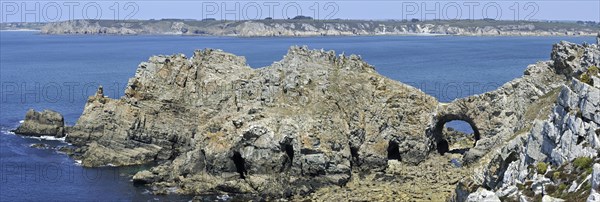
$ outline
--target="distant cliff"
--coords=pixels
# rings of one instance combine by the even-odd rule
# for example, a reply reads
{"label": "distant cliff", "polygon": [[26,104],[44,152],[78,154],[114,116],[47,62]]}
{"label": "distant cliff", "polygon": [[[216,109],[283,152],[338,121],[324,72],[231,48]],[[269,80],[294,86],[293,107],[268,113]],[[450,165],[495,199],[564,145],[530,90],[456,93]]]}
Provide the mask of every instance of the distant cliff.
{"label": "distant cliff", "polygon": [[35,22],[13,22],[11,23],[0,23],[0,30],[5,31],[34,31],[41,30],[41,28],[47,23]]}
{"label": "distant cliff", "polygon": [[402,21],[331,20],[299,20],[268,20],[246,21],[228,21],[206,20],[199,21],[181,20],[144,20],[122,21],[100,20],[78,20],[53,23],[48,23],[40,29],[43,34],[99,34],[122,35],[196,35],[252,37],[261,36],[344,36],[367,35],[422,35],[427,34],[440,35],[491,36],[552,36],[581,35],[594,35],[600,31],[600,25],[584,25],[575,23],[559,22],[511,21],[477,20],[462,20],[424,21],[420,22]]}

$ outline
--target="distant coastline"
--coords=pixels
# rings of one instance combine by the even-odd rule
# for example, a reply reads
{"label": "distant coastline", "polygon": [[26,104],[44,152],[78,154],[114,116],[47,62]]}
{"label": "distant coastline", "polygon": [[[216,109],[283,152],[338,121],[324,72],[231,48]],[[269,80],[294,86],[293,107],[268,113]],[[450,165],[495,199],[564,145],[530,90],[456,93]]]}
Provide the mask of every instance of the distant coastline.
{"label": "distant coastline", "polygon": [[387,35],[402,36],[433,36],[442,35],[465,36],[596,36],[600,31],[600,24],[581,24],[572,22],[520,21],[472,20],[452,20],[414,21],[384,20],[377,21],[371,20],[314,20],[310,19],[272,20],[223,21],[219,20],[193,20],[166,19],[162,20],[134,20],[124,21],[102,20],[78,20],[49,23],[1,23],[0,30],[39,30],[42,34],[59,35],[173,35],[196,36],[223,36],[246,37],[292,37],[315,36],[383,36]]}
{"label": "distant coastline", "polygon": [[0,30],[0,32],[40,32],[40,30],[30,29],[16,29],[12,30]]}

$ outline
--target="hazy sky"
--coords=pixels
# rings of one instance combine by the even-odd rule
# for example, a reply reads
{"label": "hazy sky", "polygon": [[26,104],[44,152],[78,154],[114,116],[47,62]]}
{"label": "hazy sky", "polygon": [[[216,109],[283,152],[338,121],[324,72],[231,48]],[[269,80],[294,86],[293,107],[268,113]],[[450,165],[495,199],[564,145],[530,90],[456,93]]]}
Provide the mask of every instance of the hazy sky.
{"label": "hazy sky", "polygon": [[600,0],[586,0],[564,1],[553,0],[537,1],[521,1],[511,0],[489,1],[397,1],[391,0],[361,1],[356,0],[336,1],[317,1],[313,0],[289,1],[171,1],[160,0],[140,1],[116,1],[112,0],[84,1],[8,1],[2,0],[0,13],[2,22],[43,21],[60,21],[72,19],[151,19],[174,18],[197,19],[209,18],[235,20],[262,19],[267,17],[280,18],[290,18],[300,14],[318,19],[410,19],[415,18],[423,20],[432,19],[476,19],[489,18],[507,20],[571,20],[600,21]]}

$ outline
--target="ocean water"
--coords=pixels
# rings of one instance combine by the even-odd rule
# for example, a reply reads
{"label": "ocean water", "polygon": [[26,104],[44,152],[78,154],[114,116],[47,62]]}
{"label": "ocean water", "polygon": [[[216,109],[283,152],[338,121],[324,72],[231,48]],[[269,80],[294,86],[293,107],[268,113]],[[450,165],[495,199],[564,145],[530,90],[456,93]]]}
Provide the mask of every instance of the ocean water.
{"label": "ocean water", "polygon": [[[190,196],[156,196],[148,194],[149,187],[134,187],[129,180],[130,175],[141,168],[137,167],[123,168],[83,168],[65,155],[50,149],[35,149],[28,146],[34,143],[43,143],[55,146],[66,144],[59,141],[23,138],[7,132],[16,127],[28,109],[52,109],[63,114],[68,125],[73,125],[81,113],[87,97],[94,94],[98,85],[103,85],[107,96],[114,98],[122,96],[127,80],[134,75],[137,65],[152,55],[182,53],[190,56],[195,49],[216,48],[246,57],[249,65],[256,68],[266,66],[281,59],[291,45],[307,45],[312,49],[334,50],[338,53],[357,54],[374,66],[378,72],[388,77],[414,86],[444,102],[458,98],[481,93],[495,89],[504,83],[520,76],[528,64],[549,59],[552,44],[565,40],[578,43],[595,43],[594,37],[442,37],[420,36],[267,38],[194,37],[172,36],[55,36],[41,35],[35,32],[0,32],[0,201],[184,201],[189,200]],[[463,123],[448,123],[459,130],[470,131],[469,127]]]}

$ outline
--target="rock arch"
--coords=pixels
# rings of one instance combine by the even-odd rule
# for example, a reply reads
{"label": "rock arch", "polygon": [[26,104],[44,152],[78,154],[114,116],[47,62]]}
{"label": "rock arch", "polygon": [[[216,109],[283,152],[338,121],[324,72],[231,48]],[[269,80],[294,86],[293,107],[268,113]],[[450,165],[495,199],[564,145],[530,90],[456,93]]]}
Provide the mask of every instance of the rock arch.
{"label": "rock arch", "polygon": [[469,124],[473,131],[475,142],[481,139],[481,134],[477,125],[473,119],[467,115],[463,113],[449,113],[445,114],[441,114],[436,117],[433,123],[433,127],[431,127],[429,133],[430,137],[434,142],[435,148],[438,152],[438,153],[442,154],[449,151],[447,139],[446,141],[443,137],[443,130],[445,124],[451,121],[463,121]]}

